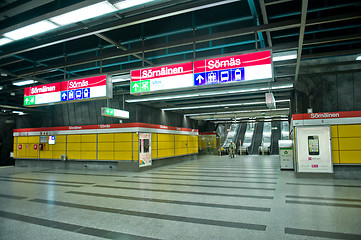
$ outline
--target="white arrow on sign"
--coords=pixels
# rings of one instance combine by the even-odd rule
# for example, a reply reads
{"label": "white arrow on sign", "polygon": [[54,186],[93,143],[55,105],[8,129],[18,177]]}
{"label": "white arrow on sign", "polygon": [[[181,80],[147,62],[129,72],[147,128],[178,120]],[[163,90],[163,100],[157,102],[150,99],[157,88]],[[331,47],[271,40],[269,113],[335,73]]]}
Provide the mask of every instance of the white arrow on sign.
{"label": "white arrow on sign", "polygon": [[66,98],[67,94],[65,93],[63,93],[62,98]]}
{"label": "white arrow on sign", "polygon": [[139,86],[136,82],[133,86],[133,87],[135,90],[136,92],[137,90],[139,87]]}
{"label": "white arrow on sign", "polygon": [[28,103],[29,101],[28,97],[27,99],[26,97],[25,102]]}
{"label": "white arrow on sign", "polygon": [[202,75],[199,75],[196,79],[199,83],[200,84],[203,79],[204,81],[204,77],[202,77]]}
{"label": "white arrow on sign", "polygon": [[30,103],[33,103],[35,99],[36,98],[31,98]]}

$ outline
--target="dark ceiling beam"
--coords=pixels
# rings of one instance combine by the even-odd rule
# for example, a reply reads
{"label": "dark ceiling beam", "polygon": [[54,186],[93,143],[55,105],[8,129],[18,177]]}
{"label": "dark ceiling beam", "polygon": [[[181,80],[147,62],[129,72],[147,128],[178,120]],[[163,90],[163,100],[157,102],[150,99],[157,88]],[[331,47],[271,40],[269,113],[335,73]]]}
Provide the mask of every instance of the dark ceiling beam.
{"label": "dark ceiling beam", "polygon": [[[101,33],[96,33],[95,35],[100,38],[109,43],[114,45],[118,49],[120,49],[124,51],[127,51],[128,49],[118,43],[110,38]],[[150,65],[155,65],[152,62],[145,58],[144,58],[138,54],[133,54],[131,55],[149,64]]]}
{"label": "dark ceiling beam", "polygon": [[0,20],[7,19],[5,18],[10,18],[28,11],[44,5],[50,3],[54,1],[55,0],[32,0],[34,1],[29,1],[22,4],[18,6],[11,8],[11,9],[0,12]]}
{"label": "dark ceiling beam", "polygon": [[300,33],[299,38],[297,54],[297,60],[295,74],[295,81],[297,82],[299,74],[300,64],[301,60],[303,43],[304,39],[305,28],[306,22],[307,13],[308,5],[308,0],[304,0],[302,1],[301,20]]}
{"label": "dark ceiling beam", "polygon": [[48,83],[50,82],[44,79],[28,75],[26,75],[20,76],[4,69],[0,69],[0,72],[16,78],[27,80],[33,80],[43,83]]}
{"label": "dark ceiling beam", "polygon": [[[193,44],[194,39],[196,43],[207,42],[213,40],[228,38],[247,35],[252,35],[253,37],[254,32],[265,31],[274,31],[292,28],[299,27],[299,20],[295,20],[285,21],[257,26],[248,27],[224,32],[207,35],[197,36],[194,38],[176,40],[171,42],[164,43],[146,46],[144,48],[125,50],[127,51],[112,50],[106,54],[105,50],[102,55],[102,59],[108,59],[126,56],[136,54],[140,54],[144,51],[145,52],[149,52]],[[64,62],[63,62],[46,67],[40,67],[19,73],[19,75],[37,73],[45,70],[47,71],[51,69],[64,68]],[[361,15],[350,14],[352,15],[343,15],[317,19],[320,23],[332,21],[342,21],[346,19],[355,18],[361,18]],[[94,57],[85,58],[67,62],[68,67],[97,61],[101,60],[99,56],[92,56]],[[297,48],[297,43],[289,43],[280,45],[276,46],[272,46],[274,51],[282,51]],[[306,22],[316,23],[313,19]],[[317,40],[314,40],[314,43],[317,43]],[[311,44],[311,41],[306,43]]]}
{"label": "dark ceiling beam", "polygon": [[[260,5],[263,18],[264,25],[265,24],[269,24],[268,19],[267,13],[265,5],[265,1],[263,0],[259,0],[259,3]],[[270,31],[266,31],[267,40],[269,47],[272,47],[272,40],[271,36]]]}
{"label": "dark ceiling beam", "polygon": [[[164,9],[162,4],[155,6],[154,11],[144,13],[143,10],[137,15],[124,18],[85,28],[78,27],[72,31],[52,37],[48,35],[46,39],[40,40],[26,46],[22,46],[11,50],[5,51],[0,55],[0,59],[11,56],[12,55],[50,46],[68,41],[77,39],[93,35],[97,33],[102,33],[113,30],[127,27],[164,18],[174,16],[199,10],[226,4],[239,1],[240,0],[200,0],[196,1],[190,1],[183,4],[178,4]],[[182,1],[169,1],[173,4],[184,2]]]}
{"label": "dark ceiling beam", "polygon": [[291,2],[295,0],[269,0],[265,2],[265,6],[276,5],[274,4],[279,4],[287,2]]}

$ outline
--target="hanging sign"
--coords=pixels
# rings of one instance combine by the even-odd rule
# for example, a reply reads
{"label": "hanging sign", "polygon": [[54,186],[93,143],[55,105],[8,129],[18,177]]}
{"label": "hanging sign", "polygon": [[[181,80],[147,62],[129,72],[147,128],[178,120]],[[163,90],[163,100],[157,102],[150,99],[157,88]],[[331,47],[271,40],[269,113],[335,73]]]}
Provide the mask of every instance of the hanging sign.
{"label": "hanging sign", "polygon": [[106,107],[102,107],[101,110],[101,115],[104,116],[118,118],[125,119],[129,119],[129,112],[127,111],[116,109],[108,108]]}
{"label": "hanging sign", "polygon": [[183,63],[164,66],[159,67],[136,70],[131,72],[131,80],[130,93],[133,94],[149,92],[163,90],[173,89],[178,88],[193,87],[193,62],[186,62],[188,63]]}
{"label": "hanging sign", "polygon": [[131,71],[131,80],[130,93],[135,94],[150,93],[156,91],[185,88],[189,88],[198,86],[225,83],[269,79],[273,79],[273,71],[271,57],[271,50],[263,51],[238,55],[216,58],[201,60],[197,61],[164,66]]}
{"label": "hanging sign", "polygon": [[207,59],[194,62],[194,86],[216,84],[222,83],[245,81],[251,80],[270,79],[273,77],[271,57],[271,51],[264,51],[260,52],[257,52],[239,55],[230,56],[218,58]]}
{"label": "hanging sign", "polygon": [[25,88],[24,93],[24,106],[30,107],[49,104],[50,103],[64,103],[78,101],[85,101],[97,99],[102,98],[112,98],[112,83],[110,79],[106,75],[98,76],[55,83]]}

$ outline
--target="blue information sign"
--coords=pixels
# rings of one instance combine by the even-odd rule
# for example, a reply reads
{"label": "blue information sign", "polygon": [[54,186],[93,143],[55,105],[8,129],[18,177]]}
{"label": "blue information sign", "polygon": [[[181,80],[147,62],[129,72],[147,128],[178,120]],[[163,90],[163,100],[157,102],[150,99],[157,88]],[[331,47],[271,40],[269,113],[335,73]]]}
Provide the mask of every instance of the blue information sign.
{"label": "blue information sign", "polygon": [[68,101],[68,91],[62,91],[61,94],[61,101]]}
{"label": "blue information sign", "polygon": [[222,83],[239,81],[243,81],[245,79],[244,68],[237,68],[233,69],[229,69],[216,71],[212,71],[199,73],[194,74],[194,81],[195,85],[208,85]]}

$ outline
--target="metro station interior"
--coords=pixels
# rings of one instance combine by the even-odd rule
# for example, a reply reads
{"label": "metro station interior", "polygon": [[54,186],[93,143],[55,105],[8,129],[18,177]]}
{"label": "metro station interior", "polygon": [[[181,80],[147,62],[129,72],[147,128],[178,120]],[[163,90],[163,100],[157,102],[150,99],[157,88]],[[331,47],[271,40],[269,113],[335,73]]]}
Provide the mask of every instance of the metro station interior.
{"label": "metro station interior", "polygon": [[361,239],[361,83],[361,50],[361,1],[353,0],[74,0],[0,0],[0,239],[301,239]]}

